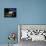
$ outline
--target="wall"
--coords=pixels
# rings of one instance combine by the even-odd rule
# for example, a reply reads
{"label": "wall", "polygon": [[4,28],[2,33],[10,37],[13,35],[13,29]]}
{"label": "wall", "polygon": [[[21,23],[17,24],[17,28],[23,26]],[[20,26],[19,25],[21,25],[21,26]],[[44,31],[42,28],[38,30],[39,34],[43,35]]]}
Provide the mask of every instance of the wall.
{"label": "wall", "polygon": [[[0,0],[0,44],[7,44],[8,42],[7,35],[8,37],[9,32],[13,31],[12,32],[14,31],[15,32],[17,33],[18,32],[17,27],[18,24],[46,24],[46,0]],[[12,8],[10,7],[15,8],[17,8],[17,17],[15,18],[4,18],[4,8]],[[17,41],[16,40],[16,42],[17,42]]]}

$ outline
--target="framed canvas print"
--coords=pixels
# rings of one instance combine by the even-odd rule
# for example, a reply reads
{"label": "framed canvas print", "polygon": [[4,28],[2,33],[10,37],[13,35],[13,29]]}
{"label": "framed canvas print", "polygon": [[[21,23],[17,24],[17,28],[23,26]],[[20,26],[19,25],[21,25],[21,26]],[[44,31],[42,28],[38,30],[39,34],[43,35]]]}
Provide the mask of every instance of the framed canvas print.
{"label": "framed canvas print", "polygon": [[16,17],[16,8],[4,8],[4,17]]}

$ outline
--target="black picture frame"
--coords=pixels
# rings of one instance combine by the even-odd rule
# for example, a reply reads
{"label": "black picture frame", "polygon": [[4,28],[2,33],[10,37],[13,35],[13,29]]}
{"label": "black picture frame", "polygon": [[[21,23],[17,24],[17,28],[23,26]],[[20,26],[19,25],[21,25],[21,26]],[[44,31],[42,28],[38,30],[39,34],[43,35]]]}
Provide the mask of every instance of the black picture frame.
{"label": "black picture frame", "polygon": [[16,8],[4,8],[4,17],[9,17],[7,18],[12,17],[12,18],[16,17],[17,13],[16,9],[17,10]]}

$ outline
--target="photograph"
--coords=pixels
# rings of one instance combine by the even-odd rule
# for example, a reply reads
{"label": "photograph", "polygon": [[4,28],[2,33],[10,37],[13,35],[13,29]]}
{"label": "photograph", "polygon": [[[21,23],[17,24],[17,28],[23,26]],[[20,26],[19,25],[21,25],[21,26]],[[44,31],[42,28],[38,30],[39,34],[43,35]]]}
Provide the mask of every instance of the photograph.
{"label": "photograph", "polygon": [[16,17],[16,8],[4,8],[4,17]]}

